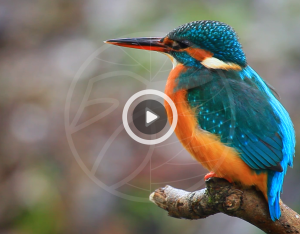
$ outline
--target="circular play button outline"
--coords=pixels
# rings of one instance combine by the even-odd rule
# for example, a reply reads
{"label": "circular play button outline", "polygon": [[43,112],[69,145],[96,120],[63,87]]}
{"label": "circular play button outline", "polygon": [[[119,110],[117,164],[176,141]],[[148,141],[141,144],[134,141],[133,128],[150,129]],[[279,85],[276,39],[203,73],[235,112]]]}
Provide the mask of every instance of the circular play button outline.
{"label": "circular play button outline", "polygon": [[[169,96],[168,96],[164,93],[160,91],[151,89],[147,89],[145,90],[139,91],[129,98],[124,107],[122,115],[122,119],[124,127],[129,136],[136,141],[142,144],[149,145],[153,145],[158,144],[164,141],[170,137],[175,129],[178,119],[178,115],[176,107],[174,103]],[[161,137],[157,139],[150,140],[141,138],[134,133],[129,126],[128,121],[128,112],[131,105],[136,99],[145,95],[155,95],[160,97],[167,101],[170,106],[172,110],[173,118],[172,124],[170,128],[166,134]]]}

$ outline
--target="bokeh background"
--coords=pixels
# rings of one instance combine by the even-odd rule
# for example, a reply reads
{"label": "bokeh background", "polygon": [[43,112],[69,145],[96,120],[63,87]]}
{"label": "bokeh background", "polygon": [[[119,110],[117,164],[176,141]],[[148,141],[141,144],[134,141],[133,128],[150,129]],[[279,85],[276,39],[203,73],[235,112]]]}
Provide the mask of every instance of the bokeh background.
{"label": "bokeh background", "polygon": [[[148,201],[148,196],[154,189],[167,184],[187,190],[203,189],[203,177],[206,171],[187,154],[174,135],[165,142],[153,147],[142,145],[133,141],[122,128],[121,113],[127,99],[136,92],[146,88],[163,90],[168,73],[172,66],[167,58],[159,53],[117,48],[103,43],[106,39],[136,36],[163,36],[175,27],[190,21],[207,19],[223,21],[234,27],[239,36],[250,65],[277,90],[294,123],[297,135],[300,130],[300,25],[300,0],[272,1],[233,1],[176,0],[172,1],[102,0],[13,0],[0,2],[0,162],[0,233],[18,234],[37,233],[132,233],[242,233],[262,233],[259,229],[241,220],[220,214],[198,221],[180,220],[168,217],[167,213]],[[293,169],[288,170],[284,185],[282,200],[293,209],[300,212],[300,157],[298,144]]]}

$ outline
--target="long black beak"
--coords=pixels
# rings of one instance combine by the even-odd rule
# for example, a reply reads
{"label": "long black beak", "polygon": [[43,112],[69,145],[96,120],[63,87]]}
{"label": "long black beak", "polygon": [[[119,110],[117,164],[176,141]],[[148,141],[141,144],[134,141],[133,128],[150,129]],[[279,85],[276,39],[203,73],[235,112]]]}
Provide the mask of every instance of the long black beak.
{"label": "long black beak", "polygon": [[144,38],[127,38],[113,39],[105,41],[105,43],[111,44],[119,46],[133,48],[147,50],[163,52],[168,52],[170,49],[165,44],[161,42],[162,38],[152,37]]}

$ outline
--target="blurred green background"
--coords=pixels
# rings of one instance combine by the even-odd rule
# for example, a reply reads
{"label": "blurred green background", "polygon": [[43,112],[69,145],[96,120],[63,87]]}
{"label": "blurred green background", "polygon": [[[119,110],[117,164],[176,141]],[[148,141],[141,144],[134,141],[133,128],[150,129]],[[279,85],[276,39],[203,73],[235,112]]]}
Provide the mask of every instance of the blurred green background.
{"label": "blurred green background", "polygon": [[[163,89],[172,64],[165,56],[158,53],[119,48],[103,44],[104,39],[138,36],[163,36],[169,31],[186,22],[205,19],[222,21],[234,27],[238,34],[250,65],[277,90],[294,123],[298,136],[300,129],[300,90],[300,0],[274,1],[220,1],[188,0],[184,1],[92,0],[13,0],[0,2],[0,140],[0,233],[18,234],[41,233],[146,233],[233,233],[263,233],[256,228],[241,220],[220,214],[198,221],[180,220],[168,217],[166,212],[147,201],[149,194],[157,188],[167,184],[187,190],[204,188],[203,176],[207,172],[186,153],[174,135],[164,143],[151,147],[135,143],[122,128],[121,112],[127,99],[136,92],[146,88]],[[285,180],[282,200],[289,206],[300,213],[299,159],[296,154],[293,169],[289,169]],[[108,110],[112,110],[105,116],[100,114]]]}

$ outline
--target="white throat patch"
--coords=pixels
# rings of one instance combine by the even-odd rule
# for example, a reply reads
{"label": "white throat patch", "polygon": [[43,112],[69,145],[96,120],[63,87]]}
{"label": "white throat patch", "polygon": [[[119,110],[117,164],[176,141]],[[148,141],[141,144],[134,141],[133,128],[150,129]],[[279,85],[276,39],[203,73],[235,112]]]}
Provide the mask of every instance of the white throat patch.
{"label": "white throat patch", "polygon": [[173,69],[179,64],[177,60],[176,60],[174,57],[172,61],[173,66],[172,70]]}
{"label": "white throat patch", "polygon": [[173,70],[179,63],[174,57],[169,54],[165,53],[163,53],[169,57],[173,65],[173,69],[172,67]]}

